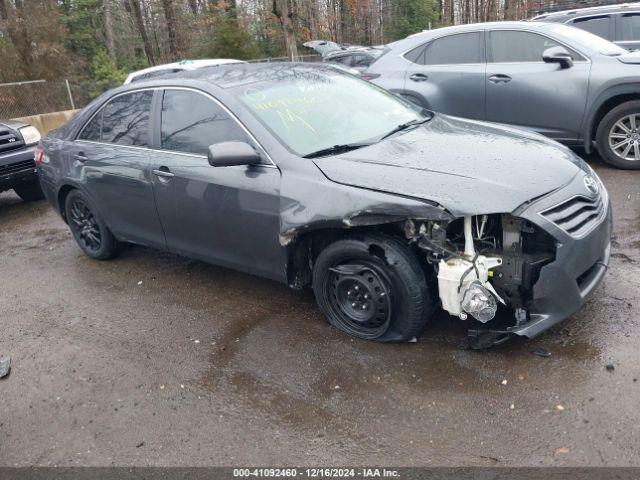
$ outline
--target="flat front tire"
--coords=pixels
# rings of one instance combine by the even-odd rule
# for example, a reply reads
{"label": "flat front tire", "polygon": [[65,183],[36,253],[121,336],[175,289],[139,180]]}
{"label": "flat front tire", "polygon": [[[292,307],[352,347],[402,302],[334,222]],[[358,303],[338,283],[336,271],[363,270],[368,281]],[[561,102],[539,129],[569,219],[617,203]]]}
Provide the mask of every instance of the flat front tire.
{"label": "flat front tire", "polygon": [[596,134],[596,147],[603,161],[615,167],[623,169],[640,169],[640,101],[628,101],[614,108],[604,116],[598,126]]}
{"label": "flat front tire", "polygon": [[404,242],[389,236],[372,234],[343,239],[330,244],[317,257],[313,270],[313,287],[318,305],[331,325],[356,337],[381,341],[408,341],[416,337],[424,327],[433,309],[424,274],[417,258]]}
{"label": "flat front tire", "polygon": [[70,229],[76,241],[85,254],[93,259],[102,260],[110,259],[119,253],[121,245],[115,238],[102,219],[97,211],[87,197],[81,192],[77,190],[73,190],[66,196],[65,207],[65,216]]}

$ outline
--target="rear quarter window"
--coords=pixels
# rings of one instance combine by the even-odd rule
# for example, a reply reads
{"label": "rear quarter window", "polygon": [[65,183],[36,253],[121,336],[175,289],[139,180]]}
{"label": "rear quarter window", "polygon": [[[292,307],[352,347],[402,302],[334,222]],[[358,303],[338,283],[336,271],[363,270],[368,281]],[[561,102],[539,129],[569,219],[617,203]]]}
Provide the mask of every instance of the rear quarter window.
{"label": "rear quarter window", "polygon": [[427,44],[415,48],[404,55],[406,59],[414,63],[421,65],[447,65],[484,63],[483,57],[482,34],[479,32],[469,32],[441,37],[434,40]]}

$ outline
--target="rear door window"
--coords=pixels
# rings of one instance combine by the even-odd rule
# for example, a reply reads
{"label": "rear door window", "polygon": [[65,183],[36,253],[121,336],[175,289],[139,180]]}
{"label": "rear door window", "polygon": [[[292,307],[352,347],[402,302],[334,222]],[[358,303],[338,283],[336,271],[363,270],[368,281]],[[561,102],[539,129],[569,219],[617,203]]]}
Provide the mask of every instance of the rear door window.
{"label": "rear door window", "polygon": [[[542,56],[544,51],[549,48],[563,45],[545,36],[530,32],[503,30],[505,31],[497,30],[489,33],[489,42],[488,63],[511,63],[542,62]],[[563,46],[568,50],[571,55],[573,60],[582,60],[579,54]]]}
{"label": "rear door window", "polygon": [[163,97],[161,115],[161,149],[207,156],[208,147],[213,144],[228,141],[240,141],[252,143],[242,127],[219,105],[209,98],[196,92],[184,90],[166,90]]}
{"label": "rear door window", "polygon": [[603,15],[594,17],[578,18],[573,21],[572,25],[576,27],[599,36],[608,40],[613,40],[613,18],[607,15]]}
{"label": "rear door window", "polygon": [[103,108],[102,121],[101,142],[111,143],[128,146],[147,146],[150,110],[153,91],[146,90],[121,95],[114,98]]}

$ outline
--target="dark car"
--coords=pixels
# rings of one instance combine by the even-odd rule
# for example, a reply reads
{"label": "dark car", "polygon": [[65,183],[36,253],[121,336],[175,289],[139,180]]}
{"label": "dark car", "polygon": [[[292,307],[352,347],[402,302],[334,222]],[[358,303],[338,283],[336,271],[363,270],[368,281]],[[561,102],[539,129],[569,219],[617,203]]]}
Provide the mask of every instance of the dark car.
{"label": "dark car", "polygon": [[589,152],[594,144],[605,162],[620,168],[640,169],[640,53],[631,53],[591,33],[562,24],[537,22],[496,22],[442,28],[420,33],[390,45],[388,51],[363,73],[363,77],[426,108],[453,115],[514,125],[541,133],[570,146],[584,146]]}
{"label": "dark car", "polygon": [[566,10],[556,12],[544,13],[533,18],[533,21],[555,22],[562,23],[582,29],[615,43],[629,50],[638,50],[640,46],[640,3],[621,4]]}
{"label": "dark car", "polygon": [[367,68],[381,56],[384,51],[382,48],[364,47],[362,48],[349,48],[342,50],[332,51],[323,56],[323,61],[327,62],[338,63],[351,68],[361,71]]}
{"label": "dark car", "polygon": [[12,189],[25,201],[34,201],[44,198],[39,184],[34,156],[34,149],[40,139],[40,134],[36,128],[25,123],[11,120],[0,120],[0,192]]}
{"label": "dark car", "polygon": [[39,169],[46,197],[68,224],[81,249],[93,259],[112,258],[124,242],[147,245],[279,281],[296,288],[312,285],[319,305],[331,324],[357,337],[387,341],[408,341],[418,335],[440,302],[445,310],[460,318],[474,317],[484,345],[515,335],[534,336],[578,310],[602,279],[609,260],[611,213],[607,191],[590,167],[568,149],[544,137],[502,126],[432,114],[376,86],[327,65],[272,63],[225,66],[172,75],[160,80],[128,85],[104,94],[80,112],[70,123],[42,140],[44,152]]}

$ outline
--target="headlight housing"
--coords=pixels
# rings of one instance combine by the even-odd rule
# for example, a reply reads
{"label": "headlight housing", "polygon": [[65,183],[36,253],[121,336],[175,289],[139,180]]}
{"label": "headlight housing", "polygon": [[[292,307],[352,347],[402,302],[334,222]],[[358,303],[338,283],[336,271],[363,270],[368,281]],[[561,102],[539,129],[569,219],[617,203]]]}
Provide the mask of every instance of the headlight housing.
{"label": "headlight housing", "polygon": [[18,129],[24,141],[25,145],[29,146],[37,144],[41,138],[40,132],[35,127],[31,126],[27,126]]}

